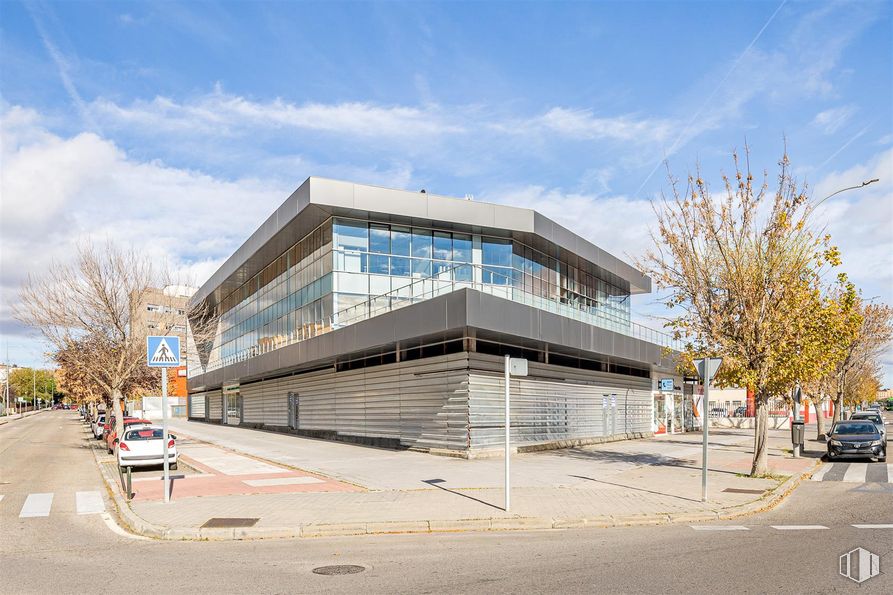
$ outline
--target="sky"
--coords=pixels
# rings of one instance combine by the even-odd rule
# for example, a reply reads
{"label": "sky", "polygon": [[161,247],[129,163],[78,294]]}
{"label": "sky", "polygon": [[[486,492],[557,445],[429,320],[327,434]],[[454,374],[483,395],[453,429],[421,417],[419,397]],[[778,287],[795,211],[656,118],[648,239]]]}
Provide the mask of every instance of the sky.
{"label": "sky", "polygon": [[[12,314],[24,278],[70,256],[78,241],[108,239],[137,247],[199,286],[305,178],[313,175],[535,208],[617,256],[631,261],[653,245],[653,200],[666,191],[668,170],[683,179],[698,166],[717,192],[732,153],[748,145],[754,170],[773,176],[786,145],[797,179],[817,198],[874,177],[881,182],[828,199],[817,214],[843,252],[844,269],[866,297],[893,304],[893,3],[886,1],[832,2],[385,2],[0,2],[0,351],[19,365],[45,365],[47,347]],[[635,320],[656,328],[665,312],[657,294],[633,298]],[[884,353],[885,384],[893,387],[893,352]]]}

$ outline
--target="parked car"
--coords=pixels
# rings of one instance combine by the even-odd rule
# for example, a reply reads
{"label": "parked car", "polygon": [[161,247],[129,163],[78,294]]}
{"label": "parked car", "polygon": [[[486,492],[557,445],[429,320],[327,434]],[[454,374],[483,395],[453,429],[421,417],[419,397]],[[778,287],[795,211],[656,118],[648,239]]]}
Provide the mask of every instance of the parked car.
{"label": "parked car", "polygon": [[103,437],[103,433],[106,417],[104,413],[100,413],[96,419],[91,423],[91,430],[93,434],[96,439],[100,439]]}
{"label": "parked car", "polygon": [[735,410],[733,414],[734,417],[746,417],[747,410],[747,406],[740,406],[735,409]]}
{"label": "parked car", "polygon": [[[125,431],[131,428],[143,426],[151,425],[151,421],[146,419],[132,418],[124,418],[123,423]],[[107,450],[108,454],[113,454],[115,446],[117,442],[117,434],[114,426],[112,425],[106,435]],[[114,424],[114,418],[111,422]]]}
{"label": "parked car", "polygon": [[883,417],[878,411],[861,411],[853,414],[850,419],[854,421],[857,420],[870,420],[875,424],[886,441],[886,429]]}
{"label": "parked car", "polygon": [[[118,454],[118,464],[122,467],[135,467],[159,465],[163,465],[164,459],[163,428],[159,426],[141,426],[128,429],[123,433],[124,439],[119,443]],[[169,434],[168,447],[168,457],[169,469],[177,470],[178,455],[175,436]]]}
{"label": "parked car", "polygon": [[836,460],[842,458],[872,458],[880,462],[886,462],[886,441],[875,424],[869,420],[850,420],[836,422],[830,431],[827,449],[827,460]]}

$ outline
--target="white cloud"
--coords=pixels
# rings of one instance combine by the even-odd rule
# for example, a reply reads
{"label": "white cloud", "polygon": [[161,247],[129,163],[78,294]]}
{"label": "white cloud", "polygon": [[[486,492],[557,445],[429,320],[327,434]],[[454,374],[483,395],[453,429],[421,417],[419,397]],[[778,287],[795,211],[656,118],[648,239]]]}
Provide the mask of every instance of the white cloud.
{"label": "white cloud", "polygon": [[887,149],[864,163],[839,172],[832,172],[815,184],[812,194],[819,200],[843,188],[860,185],[864,181],[879,177],[879,182],[860,188],[841,193],[829,199],[819,207],[816,217],[817,221],[826,222],[834,243],[840,246],[843,256],[843,268],[864,292],[866,297],[880,296],[885,303],[893,304],[893,149]]}
{"label": "white cloud", "polygon": [[818,113],[811,124],[823,130],[826,135],[834,134],[850,120],[857,110],[856,106],[850,105],[829,109]]}
{"label": "white cloud", "polygon": [[465,129],[462,124],[435,105],[428,105],[424,107],[382,106],[366,102],[351,102],[332,104],[315,103],[295,104],[277,98],[267,102],[257,102],[244,97],[225,93],[219,87],[213,92],[185,102],[159,96],[150,101],[137,101],[126,107],[106,99],[97,99],[89,105],[90,112],[100,123],[114,128],[137,127],[144,132],[175,132],[223,135],[243,135],[258,130],[298,129],[366,137],[409,138],[420,142],[433,136],[463,133]]}
{"label": "white cloud", "polygon": [[40,127],[40,116],[32,110],[15,107],[4,112],[2,120],[2,173],[0,177],[2,250],[0,257],[1,322],[10,325],[10,307],[26,274],[41,272],[53,259],[66,260],[79,240],[90,238],[102,241],[106,238],[132,246],[195,282],[201,282],[279,205],[293,188],[279,187],[252,179],[222,180],[200,172],[170,167],[157,161],[144,162],[133,159],[112,142],[89,132],[62,138]]}
{"label": "white cloud", "polygon": [[579,140],[595,140],[606,139],[646,143],[666,141],[675,128],[675,123],[668,120],[639,118],[629,115],[610,117],[599,117],[594,115],[592,110],[554,107],[542,115],[506,123],[496,123],[492,126],[500,131],[518,134],[555,134],[562,137]]}

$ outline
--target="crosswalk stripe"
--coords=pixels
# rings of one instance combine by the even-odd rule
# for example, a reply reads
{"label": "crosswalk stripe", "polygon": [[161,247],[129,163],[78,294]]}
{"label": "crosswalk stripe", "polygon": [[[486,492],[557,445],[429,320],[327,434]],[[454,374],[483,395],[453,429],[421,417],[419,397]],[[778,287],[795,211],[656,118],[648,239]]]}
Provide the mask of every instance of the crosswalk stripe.
{"label": "crosswalk stripe", "polygon": [[887,482],[889,483],[893,483],[893,464],[887,464]]}
{"label": "crosswalk stripe", "polygon": [[851,463],[847,469],[842,480],[843,482],[864,483],[866,479],[866,475],[868,468],[867,463]]}
{"label": "crosswalk stripe", "polygon": [[730,525],[720,526],[698,526],[692,525],[691,528],[697,531],[748,531],[749,529],[744,526],[734,526]]}
{"label": "crosswalk stripe", "polygon": [[819,530],[828,529],[828,527],[820,525],[773,525],[771,527],[777,530]]}
{"label": "crosswalk stripe", "polygon": [[0,495],[0,501],[1,503],[5,495],[1,494]]}
{"label": "crosswalk stripe", "polygon": [[824,477],[833,467],[836,463],[826,463],[818,472],[813,475],[812,480],[815,481],[821,481]]}
{"label": "crosswalk stripe", "polygon": [[19,518],[42,517],[49,516],[52,505],[54,493],[35,493],[29,494],[20,512]]}
{"label": "crosswalk stripe", "polygon": [[859,529],[893,529],[893,524],[853,524],[852,526]]}
{"label": "crosswalk stripe", "polygon": [[81,515],[102,513],[105,509],[103,500],[99,491],[86,491],[84,492],[76,492],[76,502],[77,514]]}

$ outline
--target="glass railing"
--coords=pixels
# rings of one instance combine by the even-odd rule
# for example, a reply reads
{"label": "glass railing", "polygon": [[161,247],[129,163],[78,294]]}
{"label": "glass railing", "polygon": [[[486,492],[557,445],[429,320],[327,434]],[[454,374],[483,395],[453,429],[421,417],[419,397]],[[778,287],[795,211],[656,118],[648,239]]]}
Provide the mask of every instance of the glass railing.
{"label": "glass railing", "polygon": [[679,351],[683,349],[683,342],[667,333],[644,326],[608,311],[584,309],[577,304],[561,302],[561,288],[544,281],[537,282],[537,293],[512,285],[512,275],[500,272],[499,267],[471,264],[458,264],[431,277],[419,278],[386,293],[371,297],[364,302],[341,310],[322,320],[302,325],[286,334],[261,339],[258,344],[210,362],[207,368],[194,372],[199,374],[233,364],[264,353],[327,333],[416,303],[463,289],[471,289],[533,307],[657,345]]}

